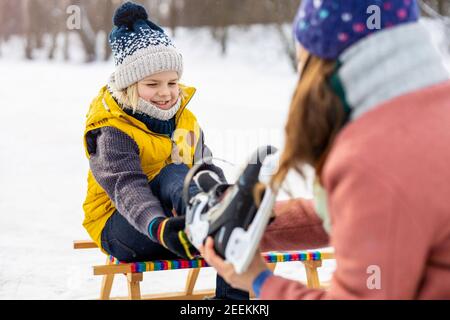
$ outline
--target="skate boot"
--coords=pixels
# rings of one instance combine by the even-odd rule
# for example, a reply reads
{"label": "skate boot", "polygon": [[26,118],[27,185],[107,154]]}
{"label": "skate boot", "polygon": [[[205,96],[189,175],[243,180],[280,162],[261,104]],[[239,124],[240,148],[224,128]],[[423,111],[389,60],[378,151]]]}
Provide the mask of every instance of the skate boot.
{"label": "skate boot", "polygon": [[[186,204],[187,202],[186,213],[186,234],[193,245],[198,248],[203,244],[208,235],[209,227],[209,222],[208,215],[209,209],[214,207],[219,203],[226,191],[230,186],[226,181],[224,177],[220,177],[216,172],[209,170],[209,166],[204,164],[198,164],[193,166],[186,177],[184,182],[183,197]],[[191,197],[188,193],[189,187],[193,181],[201,192]]]}
{"label": "skate boot", "polygon": [[[270,188],[266,187],[259,208],[256,204],[253,192],[254,188],[259,181],[261,169],[266,156],[274,154],[277,150],[269,145],[259,148],[252,156],[250,160],[234,185],[219,183],[204,183],[204,186],[198,186],[202,191],[187,201],[186,226],[186,232],[193,245],[197,248],[202,245],[208,236],[213,236],[215,252],[234,265],[236,272],[241,273],[246,270],[258,247],[264,231],[272,215],[272,210],[275,199],[275,195]],[[190,183],[188,174],[185,181],[185,186]],[[198,178],[198,182],[207,180]]]}

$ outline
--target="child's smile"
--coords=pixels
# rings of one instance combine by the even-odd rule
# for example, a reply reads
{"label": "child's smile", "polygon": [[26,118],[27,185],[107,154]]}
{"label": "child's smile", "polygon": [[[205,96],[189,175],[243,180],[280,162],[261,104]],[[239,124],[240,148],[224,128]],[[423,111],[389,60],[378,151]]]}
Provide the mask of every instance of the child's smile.
{"label": "child's smile", "polygon": [[169,109],[173,104],[172,105],[171,100],[168,100],[156,101],[153,100],[150,102],[162,109]]}
{"label": "child's smile", "polygon": [[174,71],[165,71],[150,76],[138,82],[138,91],[139,97],[153,104],[159,108],[164,110],[168,110],[175,105],[177,101],[179,96],[178,73]]}

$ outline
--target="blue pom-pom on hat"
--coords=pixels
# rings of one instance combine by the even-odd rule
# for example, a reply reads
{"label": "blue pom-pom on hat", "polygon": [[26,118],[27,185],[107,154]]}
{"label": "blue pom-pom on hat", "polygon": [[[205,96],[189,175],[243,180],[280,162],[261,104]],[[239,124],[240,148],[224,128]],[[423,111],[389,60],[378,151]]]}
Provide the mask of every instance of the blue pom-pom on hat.
{"label": "blue pom-pom on hat", "polygon": [[148,20],[148,15],[144,7],[138,4],[130,2],[126,2],[116,10],[113,18],[113,22],[115,26],[119,27],[123,26],[132,27],[134,23],[138,20]]}
{"label": "blue pom-pom on hat", "polygon": [[152,22],[148,20],[148,15],[146,9],[142,6],[138,4],[131,2],[126,2],[116,10],[113,19],[113,23],[116,27],[120,27],[124,26],[130,29],[132,29],[134,25],[137,21],[142,21],[146,23],[151,29],[164,33],[163,29],[157,25]]}
{"label": "blue pom-pom on hat", "polygon": [[146,9],[141,5],[131,2],[127,2],[118,7],[113,18],[114,27],[109,36],[109,42],[113,53],[116,69],[114,75],[114,79],[116,87],[121,90],[153,74],[165,71],[176,71],[180,78],[183,70],[182,58],[181,54],[177,51],[170,38],[164,33],[163,29],[148,19],[148,15]]}

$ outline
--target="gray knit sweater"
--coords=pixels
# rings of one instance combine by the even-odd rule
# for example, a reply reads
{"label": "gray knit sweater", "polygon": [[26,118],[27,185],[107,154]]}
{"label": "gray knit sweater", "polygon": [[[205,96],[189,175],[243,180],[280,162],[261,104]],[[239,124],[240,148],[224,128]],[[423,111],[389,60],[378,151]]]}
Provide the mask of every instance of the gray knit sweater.
{"label": "gray knit sweater", "polygon": [[[89,165],[95,179],[106,192],[120,214],[124,216],[128,222],[144,235],[148,236],[148,228],[150,221],[157,217],[165,217],[159,200],[151,191],[147,177],[142,169],[139,154],[139,149],[135,141],[126,134],[116,128],[110,127],[105,127],[90,131],[86,137],[88,146],[88,151],[90,154]],[[203,132],[195,153],[196,161],[204,157],[211,156],[211,152],[203,142]]]}

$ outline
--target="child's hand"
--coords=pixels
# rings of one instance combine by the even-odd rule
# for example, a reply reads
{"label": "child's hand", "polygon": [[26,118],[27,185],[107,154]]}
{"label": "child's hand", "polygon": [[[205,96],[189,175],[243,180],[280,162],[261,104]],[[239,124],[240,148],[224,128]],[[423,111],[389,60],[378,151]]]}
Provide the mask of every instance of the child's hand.
{"label": "child's hand", "polygon": [[185,225],[185,216],[177,216],[179,217],[163,218],[157,218],[152,221],[149,226],[149,233],[152,240],[159,243],[183,259],[193,259],[199,253],[189,241],[184,231]]}

